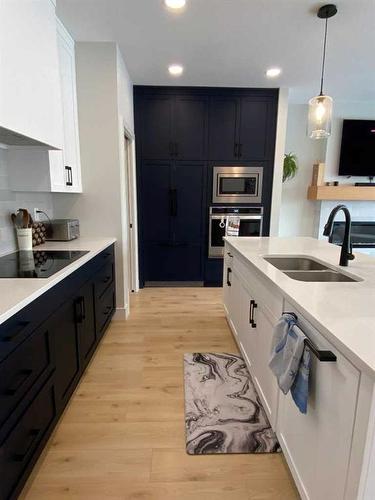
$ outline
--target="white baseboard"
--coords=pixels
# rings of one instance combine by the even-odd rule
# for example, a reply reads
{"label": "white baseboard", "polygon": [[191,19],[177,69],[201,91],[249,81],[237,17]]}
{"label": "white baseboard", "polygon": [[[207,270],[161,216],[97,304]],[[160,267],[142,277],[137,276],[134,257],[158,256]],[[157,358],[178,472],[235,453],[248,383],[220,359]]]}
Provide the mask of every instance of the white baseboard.
{"label": "white baseboard", "polygon": [[123,321],[127,319],[129,314],[128,309],[127,307],[124,307],[120,308],[116,308],[116,310],[112,319],[114,321]]}

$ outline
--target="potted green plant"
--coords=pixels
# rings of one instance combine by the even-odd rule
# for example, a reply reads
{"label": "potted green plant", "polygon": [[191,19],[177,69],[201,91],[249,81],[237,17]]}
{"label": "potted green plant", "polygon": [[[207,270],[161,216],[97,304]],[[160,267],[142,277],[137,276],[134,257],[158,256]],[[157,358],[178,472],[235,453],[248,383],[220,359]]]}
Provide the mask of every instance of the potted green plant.
{"label": "potted green plant", "polygon": [[284,155],[283,172],[283,182],[290,179],[294,178],[298,170],[297,159],[296,155],[292,153],[289,153]]}

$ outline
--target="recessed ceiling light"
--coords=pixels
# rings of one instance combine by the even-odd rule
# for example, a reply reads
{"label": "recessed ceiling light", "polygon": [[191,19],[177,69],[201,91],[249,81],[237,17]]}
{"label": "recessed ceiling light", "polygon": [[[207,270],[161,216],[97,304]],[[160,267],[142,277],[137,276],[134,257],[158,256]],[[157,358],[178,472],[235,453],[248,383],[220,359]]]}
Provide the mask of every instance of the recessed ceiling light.
{"label": "recessed ceiling light", "polygon": [[270,78],[273,78],[279,76],[281,73],[281,69],[279,68],[269,68],[266,72],[266,76]]}
{"label": "recessed ceiling light", "polygon": [[169,8],[175,10],[180,9],[184,7],[186,3],[186,0],[164,0],[165,5]]}
{"label": "recessed ceiling light", "polygon": [[181,76],[184,70],[183,66],[178,64],[173,64],[168,67],[168,69],[169,73],[173,76]]}

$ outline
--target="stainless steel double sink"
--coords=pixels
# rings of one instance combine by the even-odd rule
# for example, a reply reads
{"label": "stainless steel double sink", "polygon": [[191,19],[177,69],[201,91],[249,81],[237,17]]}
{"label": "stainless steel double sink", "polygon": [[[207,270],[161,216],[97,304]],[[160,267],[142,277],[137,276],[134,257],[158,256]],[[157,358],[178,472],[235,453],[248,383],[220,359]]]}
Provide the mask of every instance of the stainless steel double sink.
{"label": "stainless steel double sink", "polygon": [[263,259],[275,267],[294,280],[309,282],[357,282],[364,281],[360,278],[346,274],[331,268],[314,259],[309,257],[291,256],[263,256]]}

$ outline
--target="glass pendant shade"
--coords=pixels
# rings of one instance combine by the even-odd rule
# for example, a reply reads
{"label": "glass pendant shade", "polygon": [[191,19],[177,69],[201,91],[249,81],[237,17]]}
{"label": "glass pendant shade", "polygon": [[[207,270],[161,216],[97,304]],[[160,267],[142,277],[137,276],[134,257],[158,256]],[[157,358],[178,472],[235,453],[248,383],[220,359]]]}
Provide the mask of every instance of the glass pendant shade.
{"label": "glass pendant shade", "polygon": [[331,97],[324,95],[321,95],[311,98],[309,102],[308,125],[308,136],[313,139],[321,139],[328,138],[331,134],[332,106],[333,102]]}

